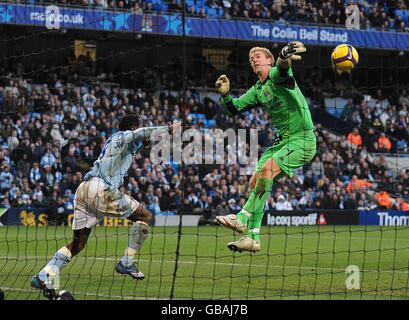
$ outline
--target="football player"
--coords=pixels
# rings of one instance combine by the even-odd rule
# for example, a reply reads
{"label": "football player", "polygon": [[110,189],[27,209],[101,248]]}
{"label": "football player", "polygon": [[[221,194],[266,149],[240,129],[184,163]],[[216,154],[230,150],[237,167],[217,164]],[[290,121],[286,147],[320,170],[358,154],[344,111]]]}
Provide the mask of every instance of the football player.
{"label": "football player", "polygon": [[130,231],[128,245],[122,257],[116,264],[116,271],[121,274],[126,274],[137,280],[142,280],[145,276],[138,268],[134,258],[148,236],[150,229],[149,225],[152,218],[152,213],[131,197],[121,192],[118,188],[123,184],[123,179],[131,165],[134,157],[149,139],[154,130],[158,130],[158,133],[167,132],[172,128],[181,125],[177,123],[171,126],[151,127],[138,128],[139,118],[136,114],[128,114],[123,117],[119,124],[119,131],[112,135],[105,143],[99,157],[95,162],[92,170],[85,175],[84,180],[76,190],[74,201],[73,238],[71,242],[59,249],[45,267],[33,277],[31,283],[33,287],[40,289],[45,288],[48,275],[58,273],[85,247],[92,228],[97,224],[100,217],[107,216],[131,220],[133,224]]}

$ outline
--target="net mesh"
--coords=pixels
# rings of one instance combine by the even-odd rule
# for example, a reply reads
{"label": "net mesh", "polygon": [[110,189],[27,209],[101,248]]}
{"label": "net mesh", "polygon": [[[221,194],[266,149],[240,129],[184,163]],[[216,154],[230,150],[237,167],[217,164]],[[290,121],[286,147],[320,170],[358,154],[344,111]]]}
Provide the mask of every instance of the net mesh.
{"label": "net mesh", "polygon": [[[215,216],[238,212],[248,198],[250,175],[240,175],[243,165],[217,164],[182,164],[174,160],[160,166],[149,162],[149,148],[137,154],[120,190],[139,201],[155,215],[150,235],[137,255],[138,268],[147,275],[142,282],[115,273],[115,266],[127,246],[131,221],[105,217],[93,230],[84,250],[60,272],[60,287],[71,292],[78,299],[407,299],[409,250],[407,213],[403,202],[408,202],[407,143],[409,62],[406,51],[357,48],[361,59],[352,75],[336,75],[330,63],[331,47],[307,46],[308,50],[301,62],[294,64],[294,75],[307,100],[313,117],[317,139],[317,157],[296,171],[294,178],[284,177],[275,181],[266,206],[261,231],[261,250],[257,253],[232,253],[225,245],[242,236],[216,224]],[[166,125],[177,119],[203,133],[215,128],[236,130],[258,128],[258,157],[275,141],[273,122],[260,107],[234,118],[221,111],[219,98],[214,89],[214,82],[221,73],[230,78],[232,95],[240,96],[258,80],[249,67],[248,51],[256,43],[206,38],[172,37],[164,35],[148,35],[146,31],[162,21],[155,15],[147,16],[137,32],[100,32],[68,28],[55,30],[6,24],[1,25],[0,46],[1,57],[0,72],[1,151],[0,286],[7,299],[44,299],[40,291],[30,288],[30,280],[54,255],[56,251],[72,240],[73,199],[76,190],[100,153],[104,143],[116,130],[120,119],[129,111],[137,111],[144,125]],[[357,147],[346,141],[354,126],[358,128],[363,144]],[[392,145],[390,150],[380,148],[378,138],[384,130]],[[277,211],[278,195],[284,195],[292,210]],[[276,58],[283,44],[264,43]],[[357,190],[355,174],[360,181],[367,180],[372,184]],[[391,197],[385,202],[379,196],[383,190]],[[171,19],[178,21],[182,15],[176,11]],[[45,157],[48,142],[53,156]],[[58,124],[58,134],[52,131],[52,124]]]}

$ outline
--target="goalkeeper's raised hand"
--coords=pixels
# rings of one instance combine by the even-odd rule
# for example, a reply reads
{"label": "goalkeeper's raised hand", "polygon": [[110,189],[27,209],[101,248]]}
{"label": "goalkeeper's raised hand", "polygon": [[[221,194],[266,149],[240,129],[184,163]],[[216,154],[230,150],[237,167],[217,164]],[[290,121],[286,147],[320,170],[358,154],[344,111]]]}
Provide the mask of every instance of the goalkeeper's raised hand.
{"label": "goalkeeper's raised hand", "polygon": [[229,80],[226,75],[223,75],[219,76],[215,84],[215,89],[216,87],[217,92],[223,96],[227,95],[230,91],[230,84]]}
{"label": "goalkeeper's raised hand", "polygon": [[304,44],[298,41],[292,41],[282,49],[279,55],[281,59],[301,60],[302,58],[299,54],[306,52],[306,48],[305,48]]}

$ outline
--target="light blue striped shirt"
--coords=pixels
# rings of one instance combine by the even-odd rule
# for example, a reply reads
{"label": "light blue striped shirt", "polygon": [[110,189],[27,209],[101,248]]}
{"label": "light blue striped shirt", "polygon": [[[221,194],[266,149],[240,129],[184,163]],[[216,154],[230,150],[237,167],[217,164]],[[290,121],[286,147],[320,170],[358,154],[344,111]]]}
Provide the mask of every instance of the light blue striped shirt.
{"label": "light blue striped shirt", "polygon": [[112,135],[105,143],[98,159],[94,163],[94,168],[85,175],[84,180],[86,181],[94,177],[98,177],[104,180],[104,181],[109,187],[118,189],[123,184],[123,179],[126,175],[136,153],[142,149],[144,141],[148,140],[152,132],[159,129],[159,133],[168,131],[169,127],[165,126],[161,126],[159,127],[148,127],[140,128],[134,131],[119,131]]}

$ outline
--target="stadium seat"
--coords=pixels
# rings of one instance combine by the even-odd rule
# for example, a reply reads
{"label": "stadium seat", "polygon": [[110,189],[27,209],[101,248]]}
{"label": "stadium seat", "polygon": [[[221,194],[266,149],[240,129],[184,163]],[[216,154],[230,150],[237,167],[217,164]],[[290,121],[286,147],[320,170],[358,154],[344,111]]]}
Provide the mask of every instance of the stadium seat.
{"label": "stadium seat", "polygon": [[224,10],[226,9],[222,8],[219,8],[218,12],[218,16],[221,17],[225,16],[224,15]]}
{"label": "stadium seat", "polygon": [[196,113],[192,113],[188,115],[189,118],[189,115],[192,119],[194,124],[198,123],[197,122],[197,114]]}
{"label": "stadium seat", "polygon": [[206,128],[211,128],[216,126],[216,121],[213,119],[208,119],[206,122]]}
{"label": "stadium seat", "polygon": [[197,114],[197,119],[201,118],[203,121],[207,118],[206,117],[204,114]]}
{"label": "stadium seat", "polygon": [[179,164],[177,163],[172,163],[171,166],[175,174],[177,174],[179,171]]}
{"label": "stadium seat", "polygon": [[213,18],[219,17],[219,9],[211,8],[207,8],[206,11],[207,16]]}
{"label": "stadium seat", "polygon": [[161,3],[161,11],[166,13],[167,12],[168,12],[169,5],[166,3]]}
{"label": "stadium seat", "polygon": [[185,3],[188,8],[192,6],[196,6],[195,1],[196,0],[186,0]]}
{"label": "stadium seat", "polygon": [[407,147],[408,145],[406,141],[404,140],[398,140],[397,145],[398,149],[403,149]]}
{"label": "stadium seat", "polygon": [[154,216],[175,216],[176,214],[175,212],[171,211],[163,211],[159,213]]}
{"label": "stadium seat", "polygon": [[325,104],[327,112],[334,116],[338,118],[340,118],[340,117],[345,106],[348,100],[346,99],[341,98],[337,97],[338,98],[325,98]]}
{"label": "stadium seat", "polygon": [[195,5],[195,11],[197,14],[201,14],[200,13],[201,8],[203,8],[203,5],[202,4],[199,4]]}
{"label": "stadium seat", "polygon": [[168,4],[161,0],[155,0],[156,4],[157,11],[162,12],[160,11],[164,12],[167,12],[168,6]]}
{"label": "stadium seat", "polygon": [[401,16],[403,21],[408,22],[409,22],[409,10],[401,10],[397,9],[399,10],[395,10],[395,16]]}

